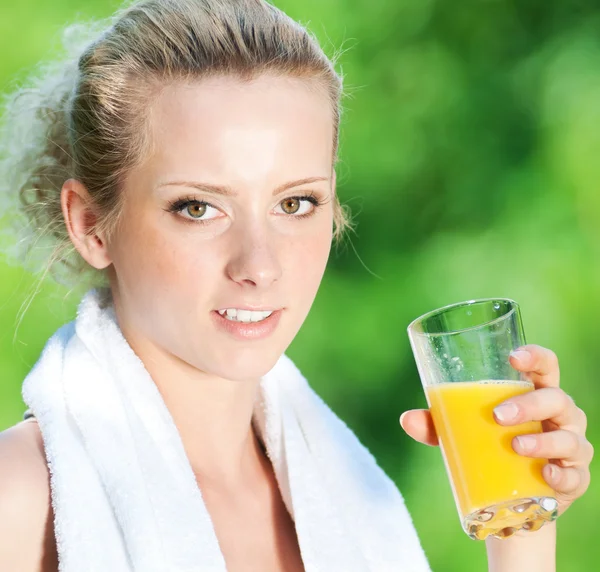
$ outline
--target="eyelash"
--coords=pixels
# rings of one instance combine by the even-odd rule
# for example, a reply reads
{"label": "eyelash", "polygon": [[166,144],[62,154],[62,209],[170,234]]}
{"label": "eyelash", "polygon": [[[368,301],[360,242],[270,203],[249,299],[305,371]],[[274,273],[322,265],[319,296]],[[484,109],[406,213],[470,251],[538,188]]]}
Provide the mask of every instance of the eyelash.
{"label": "eyelash", "polygon": [[[312,193],[304,195],[286,197],[280,203],[286,200],[294,199],[300,201],[305,200],[310,202],[316,207],[309,212],[300,215],[288,214],[283,215],[291,218],[300,219],[307,218],[315,214],[317,209],[325,203]],[[185,197],[171,202],[165,210],[168,212],[175,213],[181,212],[185,207],[192,205],[205,205],[214,208],[214,206],[206,201],[196,199],[192,197]],[[189,221],[195,224],[200,223],[206,224],[213,219],[202,220],[201,218],[195,219],[188,219]]]}

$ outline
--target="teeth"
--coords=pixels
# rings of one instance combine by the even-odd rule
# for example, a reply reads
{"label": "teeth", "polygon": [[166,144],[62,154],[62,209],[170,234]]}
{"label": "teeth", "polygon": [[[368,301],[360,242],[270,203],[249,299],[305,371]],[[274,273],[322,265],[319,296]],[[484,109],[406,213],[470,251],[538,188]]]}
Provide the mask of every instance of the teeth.
{"label": "teeth", "polygon": [[263,311],[265,312],[234,309],[225,309],[223,310],[219,310],[219,313],[223,316],[232,321],[247,322],[257,322],[263,320],[272,314],[272,311]]}

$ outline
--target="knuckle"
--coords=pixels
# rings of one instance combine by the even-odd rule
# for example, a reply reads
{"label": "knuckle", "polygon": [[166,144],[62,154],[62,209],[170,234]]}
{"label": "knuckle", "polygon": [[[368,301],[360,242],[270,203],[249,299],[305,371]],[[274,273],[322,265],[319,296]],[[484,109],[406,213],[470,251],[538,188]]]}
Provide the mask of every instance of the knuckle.
{"label": "knuckle", "polygon": [[586,413],[580,408],[576,406],[576,416],[578,419],[584,434],[587,429],[587,426],[588,422]]}
{"label": "knuckle", "polygon": [[531,356],[531,360],[532,368],[537,369],[539,365],[543,363],[544,355],[544,348],[538,345],[534,344],[528,344],[519,349],[526,350]]}
{"label": "knuckle", "polygon": [[547,393],[546,388],[539,388],[528,392],[521,395],[517,397],[512,398],[513,401],[517,402],[517,398],[521,406],[521,402],[524,407],[530,407],[539,408],[547,399]]}
{"label": "knuckle", "polygon": [[563,481],[563,489],[567,492],[573,492],[579,490],[582,484],[582,475],[577,469],[573,468],[569,468],[566,472],[565,477]]}
{"label": "knuckle", "polygon": [[553,368],[558,368],[559,366],[559,360],[557,355],[554,351],[547,349],[546,352],[546,357],[548,365]]}
{"label": "knuckle", "polygon": [[594,447],[591,442],[590,442],[586,439],[585,438],[583,447],[585,451],[586,459],[589,462],[591,462],[594,456],[595,452]]}
{"label": "knuckle", "polygon": [[574,405],[574,401],[570,395],[565,392],[562,388],[552,388],[560,401],[561,407],[566,408]]}
{"label": "knuckle", "polygon": [[582,446],[581,442],[578,435],[570,431],[565,431],[565,436],[567,440],[567,446],[572,453],[575,454],[581,450]]}

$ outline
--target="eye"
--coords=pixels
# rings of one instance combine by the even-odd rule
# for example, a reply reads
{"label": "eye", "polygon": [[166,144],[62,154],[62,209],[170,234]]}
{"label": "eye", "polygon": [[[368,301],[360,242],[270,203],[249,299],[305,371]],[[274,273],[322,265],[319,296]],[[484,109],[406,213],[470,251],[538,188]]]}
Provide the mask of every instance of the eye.
{"label": "eye", "polygon": [[296,196],[292,197],[288,197],[279,203],[284,213],[285,214],[300,217],[309,215],[318,206],[318,202],[313,196]]}
{"label": "eye", "polygon": [[[191,220],[198,220],[202,222],[217,218],[220,211],[205,201],[200,201],[193,199],[181,199],[172,204],[168,209],[171,212],[175,212],[182,215],[182,217]],[[213,212],[211,217],[211,211]]]}
{"label": "eye", "polygon": [[193,203],[186,206],[186,207],[182,210],[192,218],[196,219],[197,218],[202,218],[206,214],[207,208],[206,204],[197,203]]}

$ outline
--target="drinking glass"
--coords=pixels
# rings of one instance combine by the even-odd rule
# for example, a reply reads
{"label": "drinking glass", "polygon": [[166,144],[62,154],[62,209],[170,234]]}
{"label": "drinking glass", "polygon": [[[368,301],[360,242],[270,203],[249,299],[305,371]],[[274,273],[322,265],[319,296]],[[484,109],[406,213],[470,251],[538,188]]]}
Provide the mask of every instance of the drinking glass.
{"label": "drinking glass", "polygon": [[519,307],[512,299],[495,298],[474,300],[455,304],[430,312],[413,321],[408,327],[408,334],[439,442],[463,530],[471,539],[482,540],[488,537],[507,538],[520,529],[532,531],[557,518],[557,504],[555,493],[542,477],[542,469],[547,460],[520,456],[512,449],[511,442],[515,436],[542,432],[541,422],[529,422],[509,427],[500,426],[493,417],[493,408],[513,396],[534,390],[533,384],[511,366],[508,360],[510,352],[526,343]]}

